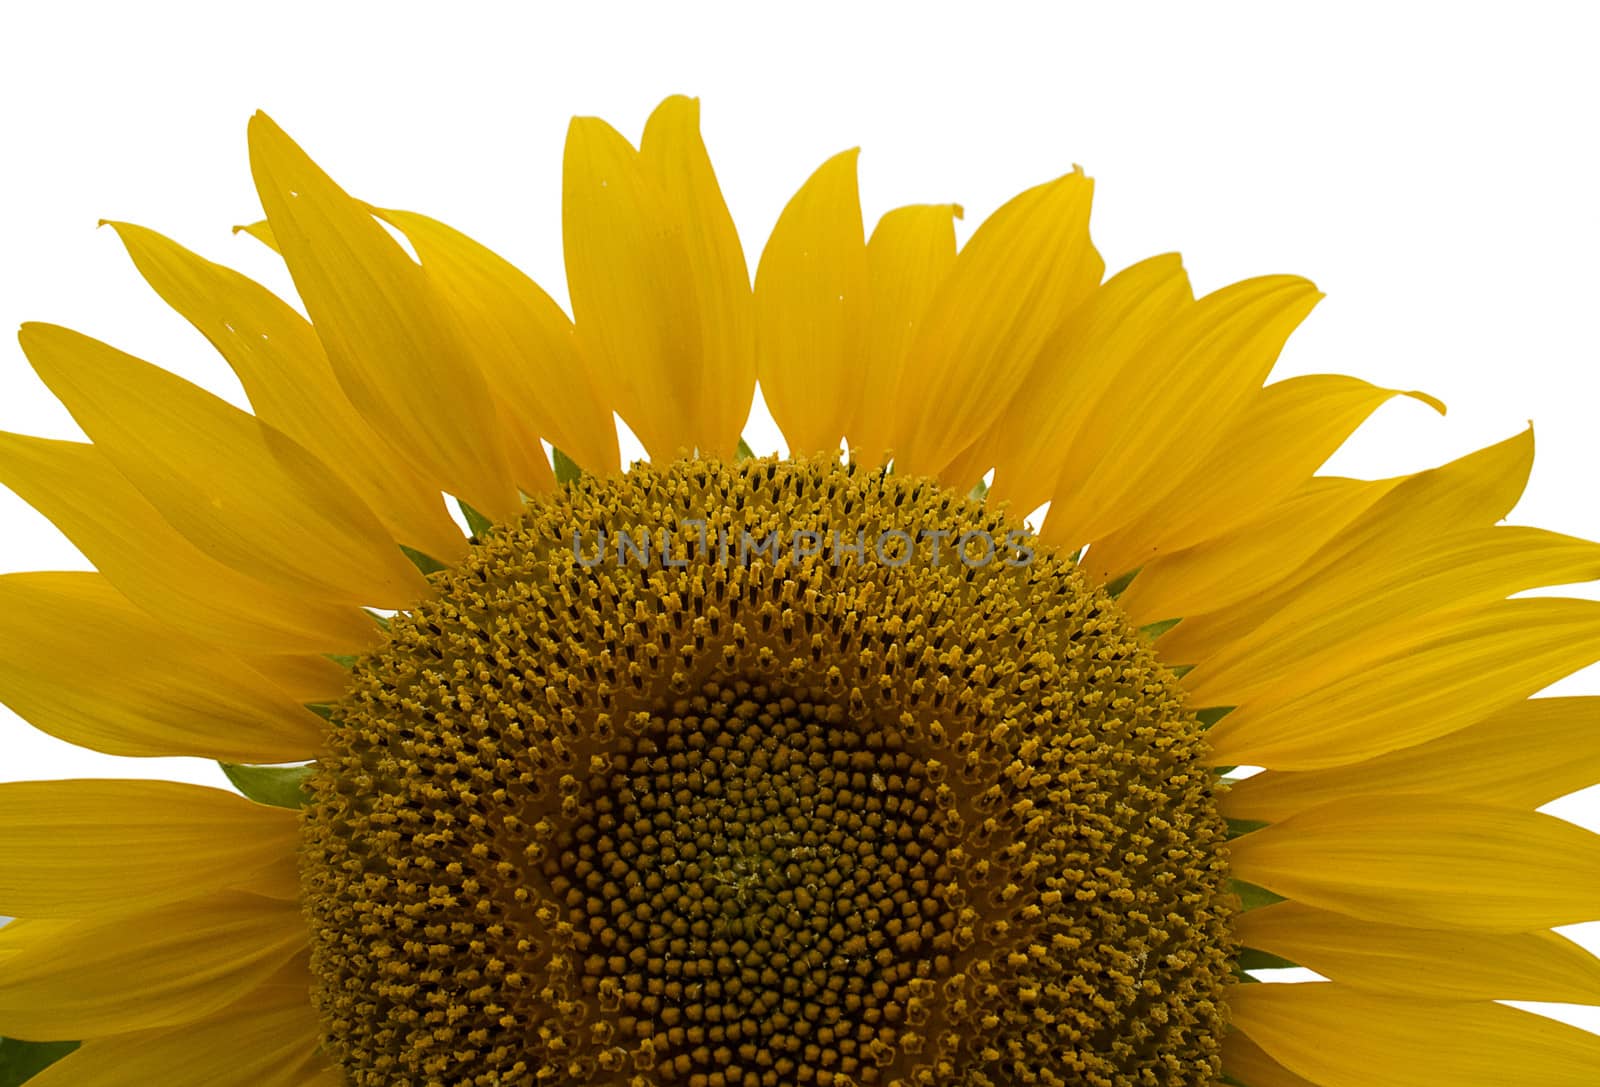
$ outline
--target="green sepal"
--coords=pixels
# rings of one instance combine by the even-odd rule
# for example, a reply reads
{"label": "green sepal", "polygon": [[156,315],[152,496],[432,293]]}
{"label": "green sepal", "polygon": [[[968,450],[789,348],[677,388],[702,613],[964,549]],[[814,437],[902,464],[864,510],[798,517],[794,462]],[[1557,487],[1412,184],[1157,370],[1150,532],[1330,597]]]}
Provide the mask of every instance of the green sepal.
{"label": "green sepal", "polygon": [[1207,729],[1211,728],[1237,707],[1231,706],[1222,706],[1218,707],[1208,707],[1194,711],[1195,718]]}
{"label": "green sepal", "polygon": [[756,454],[746,441],[741,437],[737,444],[735,458],[736,463],[755,458]]}
{"label": "green sepal", "polygon": [[1268,827],[1268,823],[1263,821],[1236,819],[1230,818],[1226,820],[1228,828],[1228,839],[1232,840],[1261,829]]}
{"label": "green sepal", "polygon": [[1134,580],[1142,567],[1127,572],[1105,584],[1104,588],[1108,595],[1114,598],[1120,596]]}
{"label": "green sepal", "polygon": [[370,608],[365,608],[364,610],[369,616],[380,628],[386,632],[390,630],[390,618]]}
{"label": "green sepal", "polygon": [[78,1049],[81,1043],[76,1041],[34,1042],[0,1038],[0,1087],[15,1087],[26,1082],[51,1065]]}
{"label": "green sepal", "polygon": [[457,503],[463,515],[474,538],[481,538],[493,531],[493,522],[480,512],[463,500],[458,499]]}
{"label": "green sepal", "polygon": [[332,704],[326,703],[306,703],[302,705],[308,710],[327,721],[332,721],[334,708]]}
{"label": "green sepal", "polygon": [[1245,947],[1240,949],[1237,958],[1237,965],[1244,970],[1285,969],[1299,968],[1299,964],[1279,956],[1253,948]]}
{"label": "green sepal", "polygon": [[1272,905],[1286,900],[1284,898],[1262,887],[1237,879],[1230,879],[1231,888],[1241,901],[1244,912]]}
{"label": "green sepal", "polygon": [[1181,679],[1194,669],[1195,665],[1181,665],[1173,666],[1169,669],[1172,675],[1176,678]]}
{"label": "green sepal", "polygon": [[571,484],[580,478],[583,473],[581,468],[559,448],[552,447],[552,458],[555,477],[558,483],[564,485]]}
{"label": "green sepal", "polygon": [[359,656],[350,654],[336,654],[331,653],[325,654],[326,658],[346,669],[352,669],[359,660]]}
{"label": "green sepal", "polygon": [[224,773],[241,794],[257,803],[291,809],[301,809],[308,795],[305,786],[315,770],[314,764],[299,766],[257,766],[219,762]]}
{"label": "green sepal", "polygon": [[404,544],[399,544],[400,549],[422,574],[429,575],[446,570],[448,567],[434,558]]}
{"label": "green sepal", "polygon": [[979,480],[977,484],[972,487],[968,494],[970,500],[981,502],[985,500],[990,488],[986,480]]}
{"label": "green sepal", "polygon": [[1148,624],[1140,628],[1141,632],[1149,639],[1153,641],[1159,638],[1182,621],[1182,617],[1177,617]]}
{"label": "green sepal", "polygon": [[1227,1087],[1248,1087],[1248,1086],[1230,1075],[1224,1073],[1219,1082]]}

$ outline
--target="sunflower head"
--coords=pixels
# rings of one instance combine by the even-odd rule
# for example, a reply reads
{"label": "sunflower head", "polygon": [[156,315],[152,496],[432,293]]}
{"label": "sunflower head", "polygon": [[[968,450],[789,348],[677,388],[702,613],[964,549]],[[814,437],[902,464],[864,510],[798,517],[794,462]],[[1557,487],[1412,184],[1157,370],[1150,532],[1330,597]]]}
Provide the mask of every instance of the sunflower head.
{"label": "sunflower head", "polygon": [[1171,677],[1106,597],[1061,558],[993,547],[1022,534],[1016,524],[935,486],[828,461],[681,461],[567,489],[494,532],[437,585],[437,597],[392,624],[389,645],[362,664],[338,709],[306,822],[305,876],[318,1000],[340,1062],[358,1085],[505,1077],[551,1068],[573,1083],[807,1084],[1065,1082],[1069,1069],[1118,1085],[1152,1074],[1198,1083],[1214,1079],[1231,954],[1223,828],[1197,725]]}
{"label": "sunflower head", "polygon": [[[1345,438],[1390,399],[1438,402],[1335,374],[1267,381],[1288,336],[1321,297],[1305,279],[1267,275],[1197,298],[1170,254],[1107,275],[1087,229],[1093,184],[1078,169],[1021,193],[956,244],[954,204],[907,205],[864,227],[853,151],[825,161],[780,215],[753,277],[699,135],[697,103],[673,97],[653,113],[638,146],[594,118],[573,122],[562,174],[570,313],[484,245],[433,219],[352,198],[265,116],[250,122],[251,164],[267,219],[246,229],[282,256],[303,309],[141,226],[113,224],[143,278],[214,345],[245,386],[249,412],[85,335],[45,325],[23,329],[23,352],[91,441],[0,435],[0,478],[62,527],[97,570],[0,576],[0,698],[42,730],[103,752],[219,759],[245,795],[152,781],[0,785],[0,934],[0,1031],[44,1065],[35,1086],[624,1087],[1213,1087],[1502,1087],[1509,1066],[1540,1087],[1590,1087],[1600,1041],[1499,1001],[1600,1002],[1600,963],[1553,929],[1600,916],[1600,845],[1536,807],[1600,777],[1596,700],[1529,697],[1600,656],[1600,604],[1519,593],[1600,576],[1600,546],[1505,524],[1532,465],[1531,433],[1430,470],[1374,481],[1317,474]],[[742,439],[758,381],[789,453],[756,458]],[[1319,984],[1260,984],[1259,969],[1313,969]],[[650,458],[623,470],[617,416]]]}

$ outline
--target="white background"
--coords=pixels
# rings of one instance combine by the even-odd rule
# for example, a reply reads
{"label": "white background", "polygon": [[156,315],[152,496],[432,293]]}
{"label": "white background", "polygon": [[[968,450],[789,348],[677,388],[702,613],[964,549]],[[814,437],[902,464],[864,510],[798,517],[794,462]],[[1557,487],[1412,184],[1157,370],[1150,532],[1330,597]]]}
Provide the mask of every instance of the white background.
{"label": "white background", "polygon": [[[427,211],[488,241],[564,300],[559,229],[560,153],[568,116],[598,113],[635,139],[651,107],[668,92],[702,96],[704,132],[753,267],[766,233],[791,191],[830,153],[859,144],[867,221],[900,202],[960,201],[967,231],[1013,192],[1081,164],[1098,182],[1094,234],[1111,270],[1160,251],[1181,250],[1199,291],[1259,272],[1299,272],[1330,295],[1291,342],[1278,374],[1337,370],[1444,398],[1446,420],[1407,400],[1386,406],[1329,468],[1349,475],[1388,475],[1437,463],[1536,424],[1539,462],[1515,521],[1600,539],[1597,331],[1596,29],[1586,3],[1495,5],[858,5],[298,4],[9,4],[0,24],[0,327],[39,319],[72,325],[238,399],[238,386],[198,336],[149,294],[98,217],[132,219],[286,290],[288,280],[262,248],[227,228],[260,217],[245,159],[244,123],[263,107],[348,188],[375,202]],[[42,736],[0,710],[0,779],[150,774],[216,782],[213,768],[184,760],[121,760],[84,753]],[[0,344],[0,428],[63,437],[79,434],[9,341]],[[47,522],[0,488],[0,571],[86,566]],[[1551,809],[1600,829],[1600,789]],[[1560,685],[1562,692],[1600,692],[1594,669]],[[1567,1012],[1597,1030],[1594,1012]],[[1600,925],[1582,935],[1600,948]]]}

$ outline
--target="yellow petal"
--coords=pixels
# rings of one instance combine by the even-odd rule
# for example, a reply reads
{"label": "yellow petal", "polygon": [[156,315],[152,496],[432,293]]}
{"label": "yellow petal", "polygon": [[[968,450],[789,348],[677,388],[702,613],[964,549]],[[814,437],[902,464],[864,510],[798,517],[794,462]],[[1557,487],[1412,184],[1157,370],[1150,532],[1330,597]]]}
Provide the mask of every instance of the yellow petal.
{"label": "yellow petal", "polygon": [[754,323],[750,277],[740,241],[699,132],[699,100],[672,95],[655,110],[646,125],[640,147],[640,163],[646,176],[655,183],[673,220],[683,225],[683,237],[699,320],[701,348],[701,397],[691,420],[695,441],[701,450],[731,459],[752,404],[756,373]]}
{"label": "yellow petal", "polygon": [[1530,528],[1495,526],[1447,534],[1440,539],[1400,549],[1376,548],[1361,550],[1302,589],[1291,604],[1243,637],[1215,653],[1184,679],[1195,705],[1239,705],[1265,691],[1276,695],[1290,685],[1311,686],[1326,667],[1343,669],[1338,660],[1353,650],[1372,658],[1382,655],[1402,624],[1407,628],[1428,615],[1492,602],[1531,588],[1600,579],[1600,544]]}
{"label": "yellow petal", "polygon": [[270,291],[236,272],[206,260],[150,230],[123,223],[112,223],[140,273],[157,293],[210,341],[238,376],[257,416],[305,447],[353,488],[383,521],[396,540],[448,562],[466,550],[464,538],[446,511],[438,488],[429,486],[412,470],[405,442],[393,447],[370,428],[349,403],[310,324]]}
{"label": "yellow petal", "polygon": [[635,149],[610,126],[595,118],[574,118],[567,135],[563,179],[563,241],[569,289],[580,344],[593,365],[602,395],[616,408],[654,459],[669,460],[695,448],[697,408],[706,401],[700,309],[683,225],[670,214],[665,195],[644,170]]}
{"label": "yellow petal", "polygon": [[1092,442],[1107,422],[1100,408],[1125,368],[1193,302],[1188,278],[1176,253],[1150,258],[1121,271],[1097,290],[1049,338],[1032,370],[982,443],[997,472],[989,495],[994,502],[1009,502],[1017,511],[1031,511],[1050,498],[1074,444]]}
{"label": "yellow petal", "polygon": [[0,824],[7,828],[0,840],[0,912],[27,917],[61,918],[125,912],[235,886],[260,891],[260,877],[298,849],[298,818],[293,811],[257,804],[222,790],[155,780],[69,780],[0,784]]}
{"label": "yellow petal", "polygon": [[70,929],[77,923],[73,919],[17,918],[0,925],[0,966],[8,963],[11,958],[37,941],[49,940]]}
{"label": "yellow petal", "polygon": [[1529,932],[1600,919],[1600,836],[1548,815],[1432,796],[1382,796],[1345,799],[1305,811],[1231,842],[1232,870],[1240,878],[1307,905],[1371,921],[1428,928],[1452,928],[1494,933]]}
{"label": "yellow petal", "polygon": [[1590,1004],[1600,1003],[1600,960],[1578,945],[1552,932],[1495,934],[1432,930],[1365,921],[1295,902],[1284,902],[1244,913],[1236,923],[1236,934],[1243,945],[1280,956],[1340,984],[1377,993],[1441,1000],[1513,1000]]}
{"label": "yellow petal", "polygon": [[1310,375],[1290,378],[1261,389],[1209,454],[1197,460],[1153,509],[1110,536],[1093,541],[1085,561],[1091,575],[1105,581],[1142,566],[1159,554],[1168,554],[1229,532],[1260,515],[1300,487],[1377,408],[1398,394],[1414,397],[1442,411],[1444,406],[1418,392],[1402,393],[1342,375]]}
{"label": "yellow petal", "polygon": [[1322,1087],[1503,1087],[1513,1084],[1546,1087],[1592,1087],[1600,1058],[1600,1038],[1568,1025],[1499,1004],[1443,1002],[1373,996],[1331,983],[1242,985],[1234,988],[1229,997],[1235,1026],[1280,1064]]}
{"label": "yellow petal", "polygon": [[55,326],[25,324],[19,339],[32,365],[106,457],[178,531],[207,554],[240,571],[297,591],[320,593],[332,601],[387,607],[405,607],[427,593],[427,586],[368,507],[312,455],[281,432],[175,376],[78,333]]}
{"label": "yellow petal", "polygon": [[260,220],[252,223],[233,226],[233,230],[235,234],[243,233],[260,242],[275,253],[281,254],[281,250],[273,233],[270,224],[265,220]]}
{"label": "yellow petal", "polygon": [[130,1087],[143,1084],[159,1084],[163,1087],[306,1087],[307,1081],[303,1066],[320,1045],[320,1024],[306,994],[297,1001],[264,1008],[252,1005],[248,998],[214,1016],[173,1029],[95,1038],[27,1082],[32,1087]]}
{"label": "yellow petal", "polygon": [[356,607],[332,605],[317,598],[269,585],[212,559],[175,531],[95,446],[0,432],[0,480],[51,520],[124,596],[162,621],[198,638],[248,650],[316,649],[326,652],[359,650],[375,643],[380,629]]}
{"label": "yellow petal", "polygon": [[1235,1030],[1224,1039],[1222,1048],[1223,1070],[1234,1082],[1254,1087],[1319,1087],[1288,1070],[1270,1057],[1245,1035]]}
{"label": "yellow petal", "polygon": [[957,205],[921,205],[898,208],[882,216],[867,243],[868,288],[870,304],[863,333],[861,395],[854,420],[846,429],[853,451],[869,465],[880,466],[891,453],[901,434],[896,421],[906,413],[895,397],[905,361],[916,332],[926,318],[930,302],[956,262],[957,247],[953,221],[962,215]]}
{"label": "yellow petal", "polygon": [[[1141,607],[1146,622],[1183,616],[1185,621],[1161,640],[1164,658],[1175,663],[1195,664],[1292,605],[1305,586],[1366,550],[1401,551],[1452,532],[1491,525],[1505,517],[1520,498],[1532,466],[1534,447],[1532,429],[1437,468],[1366,487],[1381,487],[1381,498],[1329,537],[1315,532],[1319,548],[1287,569],[1272,563],[1270,576],[1257,576],[1247,569],[1239,570],[1229,607],[1206,600],[1204,607],[1184,606],[1182,586],[1172,583],[1184,564],[1170,559],[1150,563],[1120,600],[1125,608]],[[1213,553],[1226,545],[1219,539],[1181,554]],[[1145,602],[1145,595],[1156,596],[1152,582],[1160,582],[1161,605]],[[1296,540],[1292,533],[1274,543],[1291,548]]]}
{"label": "yellow petal", "polygon": [[0,700],[39,729],[76,744],[112,754],[142,756],[190,755],[237,762],[270,763],[311,759],[322,744],[322,722],[283,691],[235,657],[163,626],[117,593],[97,573],[15,573],[0,577]]}
{"label": "yellow petal", "polygon": [[898,395],[912,407],[904,437],[895,450],[896,470],[908,474],[937,475],[998,420],[1010,399],[1024,392],[1023,382],[1054,332],[1099,284],[1105,266],[1089,239],[1088,224],[1093,185],[1079,170],[1023,193],[998,209],[976,230],[938,290],[915,337],[901,377]]}
{"label": "yellow petal", "polygon": [[493,519],[511,519],[522,507],[500,440],[490,389],[464,348],[454,323],[422,272],[360,202],[347,195],[271,120],[258,112],[249,125],[252,174],[273,233],[333,369],[352,404],[375,429],[399,443],[434,487],[461,497]]}
{"label": "yellow petal", "polygon": [[[1159,642],[1163,658],[1171,664],[1192,663],[1219,636],[1210,634],[1213,627],[1229,632],[1224,610],[1295,577],[1303,565],[1393,489],[1397,481],[1362,481],[1331,477],[1315,477],[1259,518],[1202,544],[1148,563],[1119,598],[1119,604],[1132,620],[1141,625],[1178,617],[1188,617]],[[1208,626],[1211,611],[1222,616]]]}
{"label": "yellow petal", "polygon": [[1181,473],[1212,451],[1260,389],[1286,339],[1322,296],[1311,283],[1297,277],[1277,276],[1248,280],[1217,291],[1187,309],[1117,375],[1100,407],[1100,425],[1073,445],[1065,461],[1041,538],[1063,544],[1084,543],[1116,530],[1154,508]]}
{"label": "yellow petal", "polygon": [[47,937],[29,942],[9,958],[0,980],[0,1035],[34,1041],[66,1040],[174,1027],[215,1015],[273,977],[308,941],[298,904],[231,892],[142,910],[82,920]]}
{"label": "yellow petal", "polygon": [[591,474],[604,475],[618,471],[620,458],[613,414],[594,386],[590,364],[579,349],[571,321],[534,281],[488,248],[444,224],[412,212],[385,210],[375,212],[405,235],[417,252],[425,271],[459,315],[466,343],[495,391],[506,433],[515,437],[514,448],[535,451],[546,475],[550,469],[538,439],[543,436]]}
{"label": "yellow petal", "polygon": [[755,303],[758,370],[763,397],[794,454],[833,453],[863,405],[863,345],[868,299],[868,262],[857,182],[857,150],[836,154],[815,171],[783,210],[761,256],[756,278]]}
{"label": "yellow petal", "polygon": [[242,658],[250,667],[271,679],[274,684],[300,703],[332,703],[340,698],[349,684],[350,671],[324,654],[314,653],[295,653],[291,654],[249,654]]}
{"label": "yellow petal", "polygon": [[1222,802],[1227,815],[1248,820],[1275,820],[1341,797],[1380,793],[1417,793],[1442,794],[1506,807],[1531,809],[1600,781],[1600,697],[1533,699],[1518,703],[1472,725],[1424,743],[1349,766],[1309,772],[1266,771],[1230,787]]}
{"label": "yellow petal", "polygon": [[1517,599],[1478,608],[1443,613],[1391,634],[1376,646],[1354,645],[1335,653],[1271,691],[1240,705],[1207,733],[1213,755],[1220,763],[1288,770],[1313,770],[1353,763],[1446,735],[1523,699],[1600,658],[1600,602],[1561,599]]}

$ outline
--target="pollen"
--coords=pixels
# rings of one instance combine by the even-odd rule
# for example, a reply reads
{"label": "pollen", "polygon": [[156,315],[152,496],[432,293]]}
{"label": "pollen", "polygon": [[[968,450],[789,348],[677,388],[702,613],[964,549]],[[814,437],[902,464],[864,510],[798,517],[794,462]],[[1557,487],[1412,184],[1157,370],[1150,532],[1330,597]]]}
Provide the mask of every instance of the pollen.
{"label": "pollen", "polygon": [[1090,587],[1068,558],[1028,544],[1017,522],[934,484],[826,461],[682,461],[569,484],[478,540],[459,566],[434,575],[434,598],[393,618],[387,646],[356,665],[305,809],[302,873],[324,1043],[354,1087],[580,1085],[719,1087],[934,1087],[1198,1085],[1215,1083],[1233,953],[1225,842],[1201,726],[1185,709],[1177,683],[1104,592]]}

